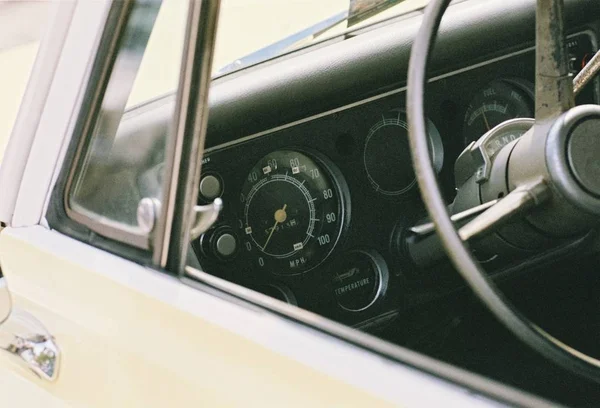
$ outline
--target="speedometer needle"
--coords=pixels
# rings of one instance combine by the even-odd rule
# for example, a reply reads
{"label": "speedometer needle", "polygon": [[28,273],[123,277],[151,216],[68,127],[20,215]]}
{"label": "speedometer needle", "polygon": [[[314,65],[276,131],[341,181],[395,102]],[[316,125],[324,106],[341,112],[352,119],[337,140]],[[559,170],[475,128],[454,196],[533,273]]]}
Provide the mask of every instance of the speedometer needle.
{"label": "speedometer needle", "polygon": [[281,223],[285,222],[287,215],[286,211],[285,211],[287,207],[287,204],[285,204],[282,209],[278,209],[274,214],[275,223],[271,229],[271,231],[262,249],[264,251],[269,243],[278,224]]}

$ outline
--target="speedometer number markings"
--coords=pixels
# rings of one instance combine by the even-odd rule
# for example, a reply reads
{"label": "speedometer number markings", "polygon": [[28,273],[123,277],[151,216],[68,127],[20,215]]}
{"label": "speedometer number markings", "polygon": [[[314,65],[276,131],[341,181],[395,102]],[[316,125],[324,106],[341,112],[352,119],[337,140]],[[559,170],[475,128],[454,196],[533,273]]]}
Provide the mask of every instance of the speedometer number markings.
{"label": "speedometer number markings", "polygon": [[[313,158],[307,154],[291,150],[275,151],[264,157],[251,169],[241,192],[242,201],[241,218],[246,240],[245,245],[248,253],[261,268],[283,275],[300,273],[310,270],[324,261],[332,251],[340,236],[344,222],[345,202],[339,186],[332,176],[330,168],[324,163],[324,159]],[[324,224],[321,219],[328,220]]]}

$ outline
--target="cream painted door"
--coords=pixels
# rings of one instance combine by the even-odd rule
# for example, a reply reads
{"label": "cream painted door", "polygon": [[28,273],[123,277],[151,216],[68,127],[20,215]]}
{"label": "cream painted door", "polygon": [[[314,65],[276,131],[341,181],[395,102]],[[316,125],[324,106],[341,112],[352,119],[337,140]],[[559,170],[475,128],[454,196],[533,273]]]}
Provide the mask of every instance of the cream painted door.
{"label": "cream painted door", "polygon": [[[17,358],[5,352],[0,353],[0,401],[7,406],[80,406],[109,407],[230,406],[389,406],[395,399],[416,402],[417,390],[405,380],[397,383],[394,378],[406,376],[422,386],[436,382],[408,369],[391,367],[374,356],[290,323],[281,318],[192,289],[174,278],[136,264],[40,226],[5,229],[0,235],[0,261],[13,300],[13,310],[23,310],[35,316],[55,338],[62,354],[57,381],[51,382],[39,378]],[[450,391],[459,400],[468,395]],[[383,379],[383,384],[374,383],[372,376]],[[392,385],[404,383],[401,393]]]}

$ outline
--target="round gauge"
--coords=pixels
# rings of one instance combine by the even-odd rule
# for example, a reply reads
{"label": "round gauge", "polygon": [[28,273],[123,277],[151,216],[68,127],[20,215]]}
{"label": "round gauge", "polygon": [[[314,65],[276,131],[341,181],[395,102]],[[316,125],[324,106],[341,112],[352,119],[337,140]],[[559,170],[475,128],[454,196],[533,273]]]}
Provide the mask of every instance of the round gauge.
{"label": "round gauge", "polygon": [[345,208],[346,201],[341,191],[339,183],[343,183],[341,176],[330,163],[326,164],[324,159],[291,150],[274,151],[262,158],[251,170],[243,187],[240,198],[243,204],[243,213],[241,219],[242,233],[245,238],[245,247],[257,267],[280,275],[291,275],[305,272],[319,265],[329,256],[339,239],[347,212]]}
{"label": "round gauge", "polygon": [[497,80],[490,83],[473,98],[464,117],[463,136],[465,145],[477,140],[494,127],[508,120],[516,118],[528,118],[533,116],[534,95],[533,90],[533,85],[527,81],[514,79],[507,79],[503,80]]}
{"label": "round gauge", "polygon": [[[364,164],[369,182],[376,191],[384,195],[393,196],[404,194],[413,188],[416,183],[408,141],[408,126],[405,113],[400,110],[393,110],[383,115],[381,119],[372,126],[367,135],[363,157]],[[443,148],[440,134],[431,121],[427,119],[427,125],[430,143],[430,149],[437,172],[441,169],[443,162]]]}

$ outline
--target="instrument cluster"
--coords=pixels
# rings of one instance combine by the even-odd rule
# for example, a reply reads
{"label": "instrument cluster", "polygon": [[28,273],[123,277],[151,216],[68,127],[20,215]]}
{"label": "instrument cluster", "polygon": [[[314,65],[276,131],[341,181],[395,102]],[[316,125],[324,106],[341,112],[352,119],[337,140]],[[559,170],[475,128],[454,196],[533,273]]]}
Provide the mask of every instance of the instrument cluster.
{"label": "instrument cluster", "polygon": [[[432,288],[427,279],[431,272],[419,270],[408,259],[400,243],[403,232],[426,215],[418,193],[408,143],[404,93],[401,89],[273,131],[244,137],[207,149],[203,164],[199,203],[207,203],[218,197],[223,198],[224,208],[216,225],[192,244],[204,271],[350,325],[363,325],[387,319],[421,301]],[[427,106],[430,153],[449,203],[454,197],[454,162],[461,152],[491,128],[509,119],[533,116],[533,86],[534,54],[529,49],[436,78],[429,86]],[[595,49],[594,39],[585,33],[570,38],[573,71],[585,64],[585,57]],[[597,100],[598,86],[596,82],[582,93],[578,102],[591,103]],[[499,149],[511,140],[498,140],[486,148]]]}

